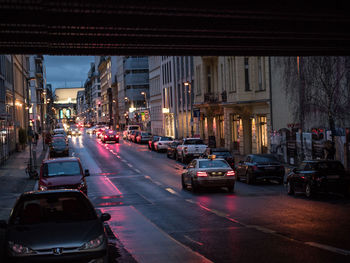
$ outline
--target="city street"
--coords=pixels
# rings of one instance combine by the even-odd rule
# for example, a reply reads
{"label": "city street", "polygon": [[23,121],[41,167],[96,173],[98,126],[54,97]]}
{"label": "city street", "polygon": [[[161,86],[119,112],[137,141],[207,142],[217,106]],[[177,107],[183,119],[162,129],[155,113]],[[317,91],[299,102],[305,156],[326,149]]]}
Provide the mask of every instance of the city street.
{"label": "city street", "polygon": [[146,145],[140,145],[121,140],[119,144],[103,144],[93,135],[82,134],[82,136],[70,138],[71,154],[80,158],[84,169],[89,169],[91,175],[88,179],[88,196],[96,207],[111,214],[112,218],[108,223],[126,253],[122,255],[120,262],[198,262],[348,262],[350,254],[350,200],[339,196],[321,196],[309,200],[302,196],[288,196],[283,186],[271,183],[253,185],[237,182],[234,193],[228,193],[225,189],[207,190],[194,193],[190,190],[182,190],[181,183],[182,164],[167,158],[165,154],[151,152]]}

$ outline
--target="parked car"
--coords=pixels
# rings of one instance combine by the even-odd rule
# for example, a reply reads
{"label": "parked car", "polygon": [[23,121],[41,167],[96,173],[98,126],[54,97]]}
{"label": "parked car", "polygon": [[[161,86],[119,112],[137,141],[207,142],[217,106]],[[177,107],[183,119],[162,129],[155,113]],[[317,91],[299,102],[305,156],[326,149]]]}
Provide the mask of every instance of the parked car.
{"label": "parked car", "polygon": [[66,135],[66,133],[64,129],[62,128],[57,128],[59,129],[54,129],[53,132],[54,135],[58,134],[62,134]]}
{"label": "parked car", "polygon": [[290,196],[295,193],[302,193],[309,197],[316,193],[328,193],[332,192],[337,193],[346,194],[346,195],[350,193],[350,178],[349,174],[345,171],[344,167],[340,161],[326,160],[313,160],[302,162],[298,168],[295,168],[286,176],[287,192]]}
{"label": "parked car", "polygon": [[158,152],[162,151],[167,150],[169,144],[173,142],[173,139],[170,137],[161,136],[158,140],[154,142],[154,150]]}
{"label": "parked car", "polygon": [[150,150],[154,150],[154,143],[160,139],[160,136],[154,135],[153,135],[151,139],[151,140],[148,141],[148,147]]}
{"label": "parked car", "polygon": [[131,141],[135,143],[136,143],[136,139],[138,135],[139,136],[141,133],[141,131],[133,131],[130,136]]}
{"label": "parked car", "polygon": [[178,141],[175,141],[171,142],[171,143],[167,145],[167,157],[169,158],[176,159],[176,152],[177,146],[178,146],[180,142]]}
{"label": "parked car", "polygon": [[38,186],[38,190],[64,189],[76,189],[81,191],[87,194],[87,185],[85,177],[90,176],[88,168],[84,172],[79,158],[75,157],[68,157],[66,158],[61,158],[46,160],[44,160],[41,166],[39,179]]}
{"label": "parked car", "polygon": [[136,138],[136,142],[139,143],[145,143],[149,141],[152,137],[152,134],[148,132],[141,131],[139,135]]}
{"label": "parked car", "polygon": [[186,187],[191,186],[193,192],[197,191],[201,187],[227,187],[229,192],[233,192],[235,184],[235,173],[228,163],[223,159],[219,159],[213,158],[212,159],[210,155],[208,159],[201,158],[192,160],[188,166],[184,168],[184,172],[181,177],[183,190],[188,188]]}
{"label": "parked car", "polygon": [[8,222],[1,220],[0,227],[5,230],[5,249],[6,257],[4,262],[57,262],[58,259],[61,262],[108,262],[108,240],[103,222],[108,221],[111,217],[108,213],[104,213],[98,216],[93,206],[87,197],[79,191],[75,190],[55,190],[53,191],[31,192],[23,193],[16,202],[9,218]]}
{"label": "parked car", "polygon": [[123,139],[127,139],[129,140],[128,134],[129,135],[131,131],[136,130],[140,131],[141,129],[139,125],[129,125],[127,126],[125,131],[123,131]]}
{"label": "parked car", "polygon": [[249,184],[253,184],[258,181],[275,180],[280,184],[282,184],[284,179],[285,169],[283,165],[278,161],[274,155],[270,154],[251,154],[247,155],[245,161],[241,161],[237,164],[236,168],[237,180],[243,179]]}
{"label": "parked car", "polygon": [[105,143],[110,142],[120,143],[119,142],[119,136],[116,131],[110,130],[106,130],[102,133],[101,138],[101,142]]}
{"label": "parked car", "polygon": [[69,140],[68,137],[64,134],[56,134],[52,136],[52,140],[54,140],[58,138],[61,139],[65,140],[68,145]]}
{"label": "parked car", "polygon": [[199,138],[186,138],[182,140],[181,139],[180,143],[177,148],[177,160],[181,160],[182,163],[184,163],[200,156],[204,154],[207,148],[207,144],[206,146],[203,141]]}
{"label": "parked car", "polygon": [[62,139],[56,139],[51,142],[49,149],[49,154],[50,158],[58,157],[62,157],[69,156],[69,147],[66,142]]}
{"label": "parked car", "polygon": [[130,133],[128,135],[128,139],[129,141],[133,141],[133,137],[135,136],[136,130],[134,130],[130,131]]}
{"label": "parked car", "polygon": [[204,155],[204,157],[208,157],[210,155],[215,155],[217,159],[218,158],[222,158],[226,160],[229,164],[231,167],[231,168],[235,169],[235,163],[234,158],[230,151],[228,149],[224,148],[208,148]]}

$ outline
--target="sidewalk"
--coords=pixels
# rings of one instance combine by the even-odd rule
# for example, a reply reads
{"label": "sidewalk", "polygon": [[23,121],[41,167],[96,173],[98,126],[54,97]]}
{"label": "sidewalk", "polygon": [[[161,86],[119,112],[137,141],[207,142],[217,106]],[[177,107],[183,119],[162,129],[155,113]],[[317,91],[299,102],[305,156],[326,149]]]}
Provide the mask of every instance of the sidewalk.
{"label": "sidewalk", "polygon": [[[31,179],[26,175],[25,170],[29,161],[29,147],[28,145],[24,151],[12,154],[6,162],[6,163],[0,166],[0,220],[7,220],[11,210],[17,198],[20,194],[24,192],[33,190],[36,180]],[[37,171],[39,170],[41,162],[45,157],[47,150],[43,151],[43,141],[40,137],[36,146],[32,145],[34,152],[36,149],[36,159]]]}

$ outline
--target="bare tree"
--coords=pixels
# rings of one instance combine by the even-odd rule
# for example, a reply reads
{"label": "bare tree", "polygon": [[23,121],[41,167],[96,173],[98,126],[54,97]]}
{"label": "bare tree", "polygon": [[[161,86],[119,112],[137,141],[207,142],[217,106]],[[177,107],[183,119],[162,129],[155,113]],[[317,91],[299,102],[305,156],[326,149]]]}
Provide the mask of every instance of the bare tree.
{"label": "bare tree", "polygon": [[335,124],[344,125],[344,121],[350,117],[350,88],[349,84],[350,68],[349,57],[334,57],[328,56],[326,57],[288,57],[280,58],[280,63],[283,63],[285,88],[286,94],[295,98],[293,107],[295,119],[299,119],[302,128],[305,121],[305,117],[314,113],[323,118],[327,118],[328,122],[328,127],[332,132],[332,141],[334,141]]}

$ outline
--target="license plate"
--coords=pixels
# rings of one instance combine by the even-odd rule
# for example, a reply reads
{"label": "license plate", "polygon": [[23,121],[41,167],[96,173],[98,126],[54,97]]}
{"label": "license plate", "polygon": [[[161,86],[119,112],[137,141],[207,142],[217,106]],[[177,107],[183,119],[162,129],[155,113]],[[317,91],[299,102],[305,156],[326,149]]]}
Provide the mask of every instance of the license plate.
{"label": "license plate", "polygon": [[327,176],[327,179],[339,179],[339,175],[329,175],[331,176]]}

